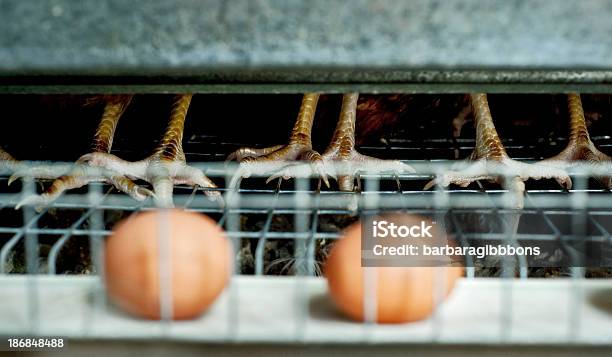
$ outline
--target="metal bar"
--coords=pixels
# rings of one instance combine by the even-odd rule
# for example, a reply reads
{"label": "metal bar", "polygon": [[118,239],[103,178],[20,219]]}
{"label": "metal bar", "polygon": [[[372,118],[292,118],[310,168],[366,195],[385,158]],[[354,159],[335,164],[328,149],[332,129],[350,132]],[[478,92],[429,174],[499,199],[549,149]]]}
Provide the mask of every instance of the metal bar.
{"label": "metal bar", "polygon": [[[48,255],[48,274],[52,275],[56,273],[56,269],[57,257],[60,251],[64,245],[73,235],[74,230],[78,227],[95,212],[98,210],[98,206],[92,206],[89,210],[79,217],[79,219],[75,221],[58,240],[53,245]],[[110,192],[109,190],[105,196],[103,197],[107,197]]]}
{"label": "metal bar", "polygon": [[8,255],[13,247],[23,238],[26,233],[28,227],[35,225],[38,221],[47,211],[47,209],[44,209],[35,216],[22,227],[17,230],[15,235],[0,249],[0,275],[5,273],[4,269],[7,259]]}
{"label": "metal bar", "polygon": [[[195,2],[191,1],[135,0],[128,4],[120,0],[86,0],[75,3],[69,0],[2,0],[0,18],[0,75],[66,75],[119,76],[167,76],[168,80],[189,77],[201,78],[223,83],[243,77],[264,82],[285,82],[299,76],[293,73],[300,69],[309,81],[346,69],[369,68],[377,74],[372,77],[387,81],[402,79],[392,75],[405,69],[446,73],[447,68],[476,69],[490,82],[517,80],[513,76],[497,74],[504,69],[524,69],[574,72],[566,70],[609,70],[612,55],[607,34],[612,32],[612,5],[606,0],[589,0],[578,2],[560,2],[554,6],[544,0],[493,0],[484,4],[478,0],[451,1],[419,0],[404,3],[390,0],[381,0],[373,4],[367,0],[345,1],[262,0],[255,3],[240,0]],[[542,77],[525,70],[517,77],[524,80],[548,82],[575,78],[579,83],[591,79],[580,75],[554,75]],[[359,77],[349,71],[329,79],[339,83],[343,77],[368,82],[369,75]],[[436,82],[418,71],[413,77],[420,82]],[[448,83],[456,77],[440,75]],[[273,75],[266,75],[265,69],[272,70]],[[108,19],[101,26],[100,19]]]}
{"label": "metal bar", "polygon": [[[273,205],[267,210],[266,220],[260,236],[257,245],[255,253],[255,275],[263,275],[264,271],[264,262],[265,244],[268,238],[271,225],[275,210],[275,205]],[[276,197],[278,197],[282,180],[282,177],[278,181],[276,193]]]}
{"label": "metal bar", "polygon": [[[92,304],[89,304],[89,309],[85,310],[83,316],[83,335],[88,335],[93,331],[96,324],[94,311],[104,311],[107,305],[107,296],[105,293],[106,282],[104,237],[99,236],[89,235],[90,254],[93,265],[97,274],[100,278],[96,283],[101,289],[94,291]],[[108,196],[111,190],[110,190],[103,196],[101,192],[101,185],[88,185],[88,196],[91,207],[97,207],[90,216],[90,225],[92,230],[103,230],[104,213],[98,208]]]}

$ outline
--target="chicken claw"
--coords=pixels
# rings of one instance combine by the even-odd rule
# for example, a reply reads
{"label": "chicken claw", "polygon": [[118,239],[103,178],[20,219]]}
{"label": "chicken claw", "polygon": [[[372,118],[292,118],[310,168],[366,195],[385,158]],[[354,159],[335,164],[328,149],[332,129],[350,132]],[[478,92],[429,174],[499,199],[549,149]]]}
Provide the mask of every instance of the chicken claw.
{"label": "chicken claw", "polygon": [[[102,166],[97,167],[93,165],[89,166],[80,159],[75,167],[67,174],[59,177],[40,195],[31,195],[24,198],[16,205],[15,209],[19,209],[23,206],[35,206],[37,211],[50,204],[58,198],[65,190],[81,187],[93,182],[104,182],[109,183],[138,201],[142,201],[148,197],[153,195],[153,192],[136,184],[129,178],[121,174],[106,169]],[[97,154],[104,155],[104,153],[95,153]],[[110,154],[105,154],[111,156]]]}
{"label": "chicken claw", "polygon": [[[355,150],[355,124],[359,93],[348,93],[343,96],[341,114],[332,139],[323,156],[312,150],[311,137],[311,131],[318,94],[305,94],[298,119],[292,133],[289,145],[260,149],[245,148],[232,153],[227,159],[236,158],[241,161],[241,167],[230,183],[234,188],[239,178],[247,177],[254,173],[261,175],[273,172],[266,182],[277,178],[306,177],[313,174],[321,178],[326,186],[330,187],[328,176],[337,179],[341,191],[352,191],[354,187],[354,177],[360,171],[414,172],[413,168],[399,161],[378,159],[361,154]],[[308,165],[301,162],[295,163],[295,160],[307,161]],[[260,165],[266,163],[270,165]]]}
{"label": "chicken claw", "polygon": [[105,170],[103,165],[98,165],[94,162],[89,162],[88,157],[94,154],[108,154],[111,149],[117,123],[132,99],[132,95],[112,95],[101,97],[105,105],[101,120],[94,135],[91,154],[84,155],[77,160],[74,167],[63,173],[44,166],[24,167],[18,168],[9,179],[9,185],[17,179],[25,177],[41,179],[56,179],[42,194],[25,197],[15,206],[16,210],[25,205],[35,205],[38,209],[51,203],[59,197],[64,191],[84,186],[91,182],[105,182],[113,185],[119,190],[138,200],[143,200],[152,193],[149,190],[138,186],[127,177],[116,171]]}
{"label": "chicken claw", "polygon": [[[570,116],[570,135],[568,145],[562,152],[555,156],[539,162],[539,164],[564,169],[580,163],[585,163],[595,167],[600,166],[606,166],[608,170],[612,169],[612,158],[597,149],[591,140],[588,132],[580,95],[576,93],[568,94],[568,108]],[[598,178],[606,188],[612,189],[612,176],[603,176]]]}
{"label": "chicken claw", "polygon": [[[121,191],[140,201],[152,196],[157,206],[164,207],[173,207],[172,193],[174,185],[183,184],[207,189],[218,187],[206,177],[202,171],[187,165],[182,147],[182,142],[185,118],[193,95],[178,95],[174,103],[170,120],[165,134],[160,143],[152,155],[142,160],[134,162],[126,161],[110,153],[110,145],[116,123],[107,125],[108,129],[102,132],[105,140],[95,140],[96,145],[103,145],[90,153],[82,156],[74,169],[69,175],[58,178],[45,193],[37,196],[27,197],[18,205],[29,204],[47,204],[59,196],[64,190],[82,186],[90,182],[99,181],[105,181],[112,184]],[[153,190],[141,187],[133,183],[134,178],[144,180],[152,184]],[[217,191],[205,190],[205,194],[212,200],[220,200],[221,194]],[[99,138],[100,129],[95,138]]]}
{"label": "chicken claw", "polygon": [[120,172],[131,178],[139,179],[149,182],[153,187],[151,194],[158,207],[174,207],[172,196],[174,185],[182,184],[198,188],[205,188],[204,193],[209,199],[221,201],[221,195],[219,191],[210,190],[218,187],[200,170],[187,165],[182,146],[185,118],[192,99],[192,94],[176,95],[168,127],[159,145],[150,156],[142,160],[134,162],[125,161],[111,154],[103,153],[96,153],[87,155],[86,160],[113,172]]}
{"label": "chicken claw", "polygon": [[293,177],[288,170],[285,174],[278,175],[285,167],[297,161],[308,162],[312,170],[318,174],[329,187],[329,183],[323,167],[323,160],[320,154],[316,151],[312,149],[312,142],[311,137],[313,121],[318,100],[320,94],[314,93],[308,93],[303,96],[300,110],[287,145],[278,145],[266,148],[242,148],[230,154],[227,159],[228,161],[236,159],[240,162],[240,166],[231,181],[230,187],[236,187],[241,178],[246,178],[252,175],[273,175],[268,180],[282,176],[288,178]]}
{"label": "chicken claw", "polygon": [[437,184],[444,187],[454,184],[465,187],[471,183],[480,180],[487,180],[499,183],[504,183],[505,179],[509,178],[511,182],[505,182],[508,189],[517,195],[516,208],[523,208],[523,194],[525,190],[524,181],[531,179],[553,178],[566,189],[571,189],[571,180],[564,170],[543,165],[522,163],[512,159],[508,156],[495,129],[489,108],[486,94],[471,94],[471,98],[476,127],[476,147],[466,162],[467,166],[458,171],[447,172],[426,184],[424,189],[429,189]]}
{"label": "chicken claw", "polygon": [[[384,160],[364,155],[356,151],[355,146],[355,126],[357,109],[358,93],[348,93],[343,96],[343,100],[340,117],[331,141],[328,147],[322,156],[324,174],[317,172],[317,174],[323,177],[330,176],[337,180],[341,191],[354,191],[355,175],[361,171],[392,172],[396,173],[405,172],[413,173],[416,171],[412,167],[397,160]],[[297,165],[284,168],[270,179],[281,176],[288,177],[307,174],[304,167]],[[329,187],[328,181],[324,183]]]}

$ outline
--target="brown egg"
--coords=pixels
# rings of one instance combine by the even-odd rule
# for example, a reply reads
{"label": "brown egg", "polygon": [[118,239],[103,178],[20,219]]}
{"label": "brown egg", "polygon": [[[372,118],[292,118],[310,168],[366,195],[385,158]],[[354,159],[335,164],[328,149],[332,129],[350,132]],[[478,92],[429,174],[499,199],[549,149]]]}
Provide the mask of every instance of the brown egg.
{"label": "brown egg", "polygon": [[[364,321],[364,275],[365,269],[371,269],[375,281],[376,319],[378,323],[401,323],[415,321],[427,318],[433,311],[437,295],[436,284],[440,284],[440,279],[446,278],[444,297],[448,296],[453,289],[456,279],[463,275],[463,267],[377,267],[365,268],[361,267],[361,223],[357,222],[346,229],[344,237],[337,242],[332,249],[325,267],[325,274],[327,278],[329,291],[333,300],[339,309],[351,318],[360,321]],[[421,220],[420,216],[410,216],[410,220]]]}
{"label": "brown egg", "polygon": [[223,290],[231,276],[232,264],[231,244],[225,236],[223,230],[211,219],[204,215],[180,210],[179,209],[151,211],[137,214],[123,220],[115,226],[113,234],[106,240],[105,259],[105,279],[107,292],[111,300],[126,311],[139,316],[151,319],[160,319],[160,252],[158,244],[160,233],[167,232],[169,240],[161,240],[159,245],[170,248],[165,254],[170,260],[170,264],[162,264],[170,268],[172,311],[172,319],[186,319],[195,318],[210,306]]}

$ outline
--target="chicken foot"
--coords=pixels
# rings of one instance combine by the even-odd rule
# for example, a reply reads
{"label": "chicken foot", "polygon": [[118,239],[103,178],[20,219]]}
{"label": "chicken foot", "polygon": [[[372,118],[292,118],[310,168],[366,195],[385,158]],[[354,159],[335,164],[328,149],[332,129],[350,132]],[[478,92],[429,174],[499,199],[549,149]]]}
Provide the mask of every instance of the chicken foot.
{"label": "chicken foot", "polygon": [[[429,189],[435,185],[440,185],[444,187],[455,184],[465,188],[474,181],[487,180],[501,184],[505,183],[507,188],[517,195],[516,208],[521,208],[523,204],[524,182],[528,179],[554,178],[558,183],[567,188],[571,188],[571,180],[563,169],[543,165],[523,163],[509,158],[500,140],[494,125],[490,111],[486,94],[470,94],[476,129],[476,145],[474,150],[462,166],[468,165],[457,171],[449,171],[426,184],[425,189]],[[504,182],[505,178],[509,178],[511,182]]]}
{"label": "chicken foot", "polygon": [[104,96],[105,105],[102,117],[95,133],[92,145],[92,153],[81,156],[77,161],[74,168],[64,175],[58,175],[40,167],[23,168],[14,173],[9,180],[9,184],[22,177],[31,177],[41,179],[56,179],[41,195],[32,195],[25,198],[16,206],[16,210],[24,205],[34,205],[39,206],[48,205],[59,197],[64,191],[81,187],[91,182],[105,182],[111,184],[121,191],[138,200],[143,200],[152,194],[150,190],[140,187],[127,177],[117,172],[105,170],[103,165],[88,160],[89,155],[100,153],[110,153],[117,124],[120,118],[131,101],[132,96],[128,95]]}
{"label": "chicken foot", "polygon": [[[605,163],[612,165],[612,158],[597,149],[591,140],[587,128],[580,95],[576,93],[572,93],[567,96],[569,115],[570,113],[570,134],[568,144],[564,150],[556,156],[543,160],[539,164],[561,168],[567,168],[582,162],[594,165]],[[598,178],[606,188],[612,189],[612,177],[607,176]]]}
{"label": "chicken foot", "polygon": [[[324,164],[325,174],[337,179],[340,191],[354,191],[355,176],[360,170],[369,169],[374,171],[407,172],[415,173],[414,169],[408,165],[396,160],[383,160],[361,154],[355,148],[355,128],[358,97],[359,93],[348,93],[343,95],[343,99],[340,116],[332,138],[330,144],[322,155]],[[295,176],[299,168],[297,165],[288,167],[275,175],[275,177],[281,176],[288,177]]]}
{"label": "chicken foot", "polygon": [[[152,196],[159,207],[173,207],[172,193],[174,185],[181,184],[204,188],[216,188],[215,184],[200,170],[187,165],[182,147],[182,142],[185,118],[192,98],[190,94],[176,95],[167,129],[160,143],[150,156],[140,161],[130,162],[123,160],[112,154],[102,151],[94,152],[83,156],[81,162],[103,168],[112,172],[119,172],[132,179],[140,179],[152,183],[153,191],[148,190],[147,195]],[[205,194],[211,199],[220,199],[220,192],[205,190]]]}
{"label": "chicken foot", "polygon": [[266,148],[241,148],[232,153],[228,156],[227,161],[236,160],[240,162],[240,167],[231,182],[229,187],[235,187],[240,178],[244,178],[249,177],[254,174],[261,175],[269,174],[273,176],[268,181],[279,176],[274,174],[286,166],[297,160],[308,162],[314,171],[318,173],[329,188],[329,182],[323,168],[323,161],[321,155],[316,151],[312,149],[312,127],[319,95],[318,93],[306,93],[303,97],[299,113],[292,131],[287,145],[278,145]]}

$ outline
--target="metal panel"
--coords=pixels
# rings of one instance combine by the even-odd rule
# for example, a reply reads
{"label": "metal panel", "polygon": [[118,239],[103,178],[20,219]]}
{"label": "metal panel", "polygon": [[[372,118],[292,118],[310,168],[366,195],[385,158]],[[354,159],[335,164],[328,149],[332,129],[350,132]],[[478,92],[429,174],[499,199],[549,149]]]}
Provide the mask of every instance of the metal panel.
{"label": "metal panel", "polygon": [[[407,2],[384,0],[325,1],[245,0],[214,1],[116,0],[0,0],[0,75],[4,84],[41,84],[138,84],[146,90],[146,84],[280,84],[283,91],[307,90],[309,84],[349,84],[353,86],[362,84],[361,90],[422,90],[420,86],[402,87],[397,84],[450,83],[506,83],[609,84],[612,80],[612,2],[604,0],[564,1],[529,0],[459,1],[416,0]],[[88,81],[76,81],[60,77],[41,79],[38,74],[96,76]],[[395,83],[396,87],[363,87],[364,83]],[[211,91],[209,87],[191,88],[196,91]],[[430,91],[444,90],[444,87],[425,88]],[[217,87],[216,91],[234,91],[224,87]],[[286,85],[300,83],[301,88]]]}

